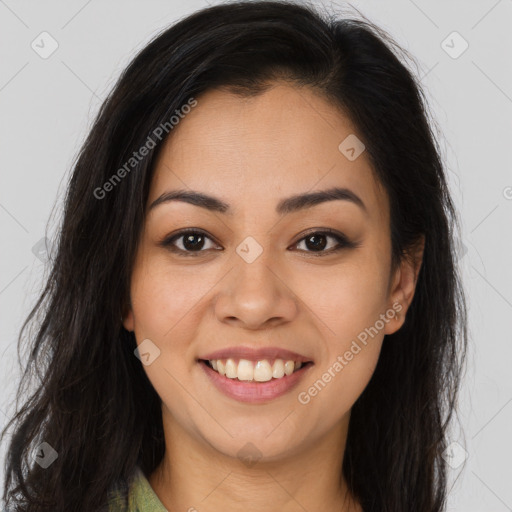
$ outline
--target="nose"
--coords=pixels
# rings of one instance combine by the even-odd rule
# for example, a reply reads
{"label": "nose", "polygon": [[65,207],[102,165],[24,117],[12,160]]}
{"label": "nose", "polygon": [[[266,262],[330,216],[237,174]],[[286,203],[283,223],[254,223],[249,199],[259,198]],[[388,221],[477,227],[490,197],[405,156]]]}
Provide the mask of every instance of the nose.
{"label": "nose", "polygon": [[249,264],[242,259],[235,263],[235,267],[219,285],[221,287],[215,301],[215,313],[220,322],[232,324],[250,330],[258,330],[292,321],[297,314],[299,302],[287,281],[286,271],[281,271],[279,266],[269,264],[269,260],[262,256]]}

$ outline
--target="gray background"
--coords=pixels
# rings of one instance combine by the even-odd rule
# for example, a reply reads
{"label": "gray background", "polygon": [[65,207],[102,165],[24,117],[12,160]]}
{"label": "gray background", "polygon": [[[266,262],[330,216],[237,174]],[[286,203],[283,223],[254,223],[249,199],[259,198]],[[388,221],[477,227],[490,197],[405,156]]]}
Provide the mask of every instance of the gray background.
{"label": "gray background", "polygon": [[[467,372],[461,393],[460,422],[452,431],[453,449],[446,455],[451,465],[449,511],[512,511],[512,442],[511,322],[512,310],[511,235],[512,205],[511,139],[512,89],[511,56],[512,36],[512,0],[451,1],[401,0],[386,1],[370,0],[350,2],[356,8],[387,31],[414,56],[432,108],[444,135],[441,141],[453,196],[461,216],[463,253],[460,263],[468,295],[471,337]],[[155,34],[179,18],[209,4],[203,0],[181,1],[38,1],[0,0],[0,68],[1,150],[0,225],[3,239],[0,282],[1,335],[0,340],[0,427],[13,410],[14,395],[20,372],[15,344],[21,324],[41,288],[45,273],[44,252],[38,251],[45,236],[51,240],[58,226],[62,196],[72,162],[106,93],[133,56]],[[34,40],[39,52],[51,50],[51,39],[39,35],[46,30],[58,44],[56,52],[44,59],[30,46]],[[346,3],[325,2],[325,9],[354,13]],[[1,461],[5,455],[5,445],[1,446]]]}

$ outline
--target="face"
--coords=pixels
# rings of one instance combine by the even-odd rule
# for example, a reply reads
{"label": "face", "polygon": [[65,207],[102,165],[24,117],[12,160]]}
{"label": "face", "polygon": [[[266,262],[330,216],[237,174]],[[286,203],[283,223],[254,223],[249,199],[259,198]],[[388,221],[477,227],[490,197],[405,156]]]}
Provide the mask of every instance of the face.
{"label": "face", "polygon": [[[134,332],[138,344],[147,355],[144,370],[162,400],[164,419],[195,441],[233,457],[249,441],[269,460],[299,452],[347,425],[351,407],[367,385],[377,363],[384,335],[399,330],[412,296],[419,267],[405,263],[392,273],[388,197],[375,179],[365,150],[354,160],[352,152],[338,149],[341,142],[359,132],[344,114],[311,90],[279,83],[258,97],[244,99],[220,90],[210,91],[197,98],[198,104],[174,128],[159,155],[148,198],[145,223],[131,279],[131,301],[124,318],[124,328]],[[213,210],[212,203],[164,199],[163,194],[180,190],[208,195],[223,203]],[[219,356],[241,379],[231,379],[208,367],[202,360],[225,348],[229,351]],[[282,202],[286,198],[338,188],[346,191],[332,200]],[[283,376],[277,359],[301,361],[294,373]],[[249,369],[252,381],[242,379],[243,368]],[[267,379],[269,371],[279,375],[266,382],[257,379]]]}

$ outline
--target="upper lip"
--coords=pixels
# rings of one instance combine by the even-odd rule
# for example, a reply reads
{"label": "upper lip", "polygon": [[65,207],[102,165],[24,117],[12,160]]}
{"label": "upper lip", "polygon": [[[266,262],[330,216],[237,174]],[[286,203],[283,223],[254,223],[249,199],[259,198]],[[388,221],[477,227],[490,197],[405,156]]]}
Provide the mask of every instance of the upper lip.
{"label": "upper lip", "polygon": [[245,359],[255,361],[266,359],[276,359],[291,360],[304,363],[312,361],[312,359],[292,351],[283,348],[275,347],[269,347],[253,348],[245,346],[234,346],[212,352],[200,357],[199,359],[208,360],[214,360],[231,358],[236,359]]}

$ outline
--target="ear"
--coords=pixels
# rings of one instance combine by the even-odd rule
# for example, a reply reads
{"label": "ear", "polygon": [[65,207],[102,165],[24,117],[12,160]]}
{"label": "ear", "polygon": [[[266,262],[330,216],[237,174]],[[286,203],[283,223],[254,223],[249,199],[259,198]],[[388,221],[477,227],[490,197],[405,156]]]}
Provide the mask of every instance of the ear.
{"label": "ear", "polygon": [[127,331],[134,331],[134,317],[131,302],[130,302],[123,307],[122,319],[122,323],[124,327]]}
{"label": "ear", "polygon": [[405,321],[405,317],[408,309],[413,299],[420,269],[422,264],[425,244],[425,238],[423,234],[416,243],[404,256],[399,266],[396,270],[392,278],[389,293],[389,302],[388,307],[396,312],[395,317],[386,324],[385,330],[385,334],[392,334],[400,329]]}

